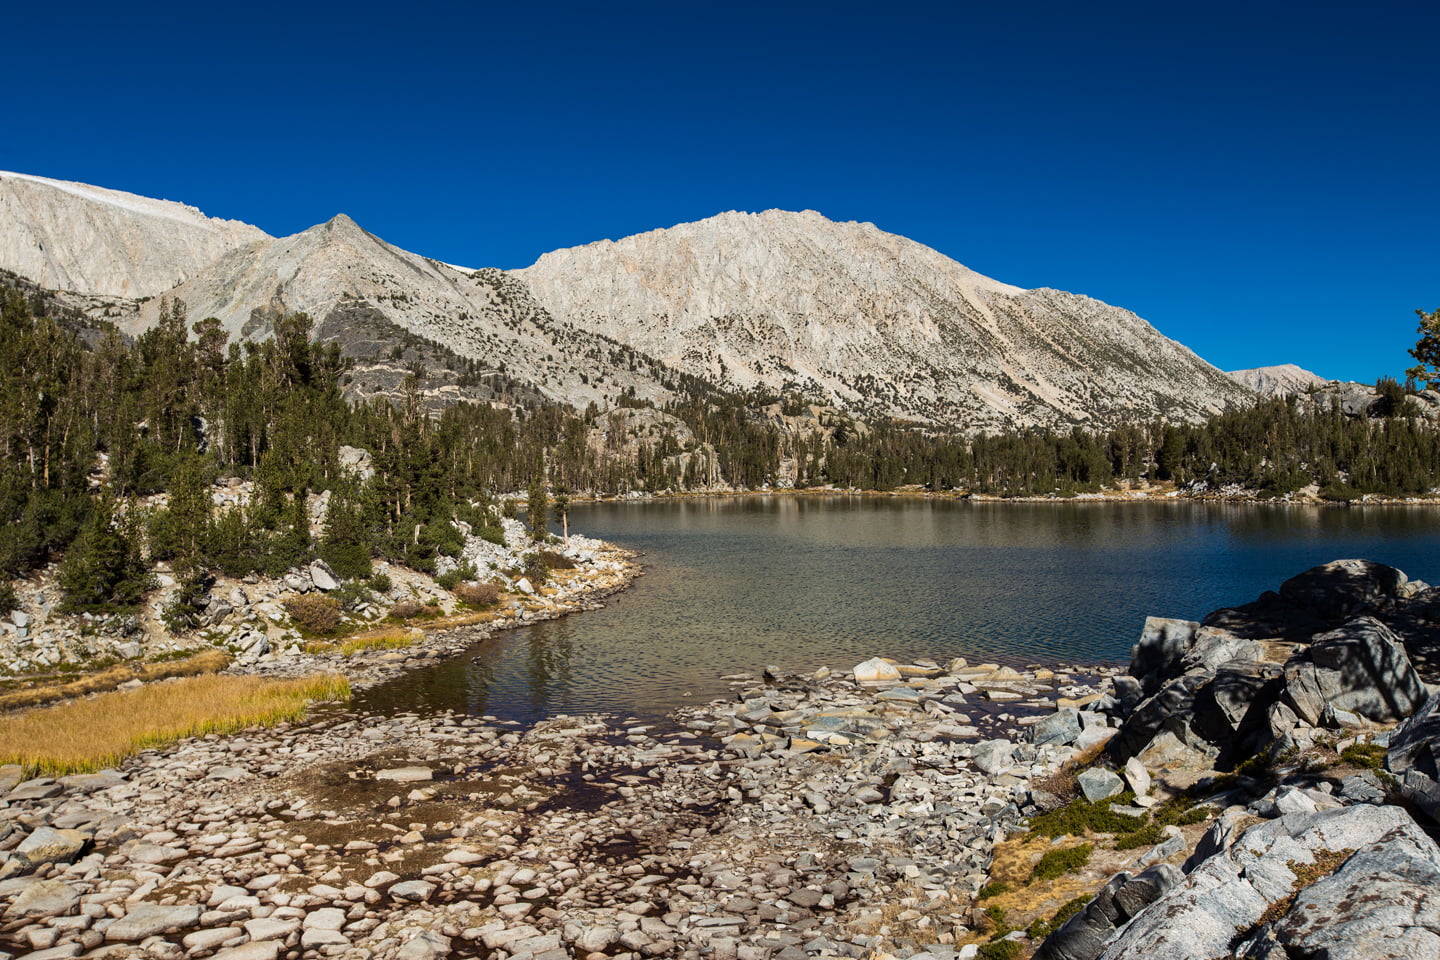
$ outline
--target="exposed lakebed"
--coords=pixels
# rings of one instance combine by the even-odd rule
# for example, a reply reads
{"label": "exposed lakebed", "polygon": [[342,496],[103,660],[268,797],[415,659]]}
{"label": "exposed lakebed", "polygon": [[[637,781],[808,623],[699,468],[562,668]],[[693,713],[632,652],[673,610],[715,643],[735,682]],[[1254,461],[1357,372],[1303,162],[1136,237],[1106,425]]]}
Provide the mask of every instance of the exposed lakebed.
{"label": "exposed lakebed", "polygon": [[357,707],[380,712],[450,710],[530,721],[558,713],[604,712],[652,718],[729,693],[721,677],[770,665],[801,673],[825,664],[841,668],[879,653],[901,659],[964,657],[1003,663],[1124,662],[1147,614],[1191,618],[1273,587],[1295,571],[1342,557],[1368,557],[1431,581],[1439,575],[1440,519],[1430,506],[1325,507],[1250,504],[1140,503],[1003,503],[864,497],[778,495],[578,505],[571,511],[571,528],[640,552],[647,574],[602,610],[503,632],[440,664],[412,671],[359,695]]}

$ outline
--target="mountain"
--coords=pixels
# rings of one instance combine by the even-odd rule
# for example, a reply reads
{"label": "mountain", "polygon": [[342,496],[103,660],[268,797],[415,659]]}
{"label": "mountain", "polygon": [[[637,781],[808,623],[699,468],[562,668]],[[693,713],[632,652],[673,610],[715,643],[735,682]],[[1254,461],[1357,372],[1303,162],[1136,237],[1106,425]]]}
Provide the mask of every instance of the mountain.
{"label": "mountain", "polygon": [[228,251],[270,238],[256,227],[236,221],[210,218],[191,206],[82,184],[0,171],[0,264],[46,288],[107,297],[139,298],[157,296],[211,264]]}
{"label": "mountain", "polygon": [[1228,375],[1243,386],[1265,397],[1280,396],[1305,392],[1312,387],[1323,387],[1332,382],[1293,364],[1284,364],[1243,370],[1230,371]]}
{"label": "mountain", "polygon": [[[194,276],[169,290],[167,296],[184,301],[190,317],[216,316],[234,339],[264,339],[272,334],[274,321],[289,311],[309,312],[320,338],[338,341],[353,356],[380,361],[413,337],[436,344],[460,358],[481,362],[480,376],[500,375],[531,388],[536,395],[584,407],[588,402],[609,403],[625,392],[655,400],[669,400],[680,377],[621,344],[553,319],[535,303],[527,288],[502,271],[491,269],[467,271],[401,250],[364,230],[344,213],[301,233],[232,249]],[[161,299],[145,303],[126,327],[133,333],[154,324],[162,308]]]}
{"label": "mountain", "polygon": [[1077,423],[1104,424],[1135,416],[1201,417],[1250,396],[1233,381],[1132,313],[1089,298],[1051,289],[1024,290],[978,274],[930,248],[864,223],[830,221],[818,213],[771,210],[757,214],[729,212],[699,222],[545,254],[532,266],[516,272],[550,314],[626,343],[693,376],[733,389],[793,389],[853,411],[988,429]]}
{"label": "mountain", "polygon": [[437,403],[535,398],[611,407],[625,395],[659,403],[707,386],[793,394],[861,416],[895,416],[923,423],[986,430],[1026,427],[1104,426],[1132,418],[1196,419],[1254,395],[1132,313],[1083,296],[1048,289],[1024,290],[978,274],[932,249],[864,223],[837,223],[813,212],[723,213],[707,220],[546,254],[523,271],[464,270],[393,247],[343,215],[290,237],[274,238],[247,224],[209,218],[193,208],[90,186],[0,173],[0,264],[47,288],[69,290],[74,308],[135,333],[155,323],[166,297],[185,301],[191,318],[217,316],[234,339],[264,339],[284,312],[308,311],[318,338],[336,341],[360,366],[354,396],[396,395],[407,374],[420,372]]}

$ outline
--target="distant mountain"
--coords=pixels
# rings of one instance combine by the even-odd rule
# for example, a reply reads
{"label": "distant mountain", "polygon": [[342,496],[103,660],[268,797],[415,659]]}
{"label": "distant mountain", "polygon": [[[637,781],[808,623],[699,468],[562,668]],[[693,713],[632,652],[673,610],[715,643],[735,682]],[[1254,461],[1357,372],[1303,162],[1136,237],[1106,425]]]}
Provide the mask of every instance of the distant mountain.
{"label": "distant mountain", "polygon": [[815,212],[770,211],[758,214],[730,212],[699,222],[545,254],[533,266],[516,272],[550,314],[612,337],[692,375],[731,388],[795,389],[856,412],[986,428],[1107,424],[1138,415],[1195,419],[1249,397],[1232,380],[1132,313],[1092,299],[1052,289],[1023,290],[983,276],[925,246],[864,223],[836,223]]}
{"label": "distant mountain", "polygon": [[393,393],[408,371],[446,363],[445,402],[539,396],[575,404],[613,405],[623,394],[663,402],[698,386],[797,393],[863,417],[883,415],[983,430],[1036,426],[1103,426],[1138,417],[1200,418],[1253,394],[1130,312],[1056,289],[1023,290],[980,275],[930,248],[864,223],[835,223],[814,212],[727,213],[702,221],[546,254],[524,271],[465,270],[401,250],[374,236],[343,215],[291,237],[271,238],[253,226],[208,218],[193,208],[88,186],[0,173],[0,264],[46,287],[76,291],[76,306],[136,333],[156,322],[163,297],[185,300],[192,319],[216,315],[234,338],[264,339],[283,312],[305,310],[314,318],[317,337],[338,342],[374,374],[356,394]]}
{"label": "distant mountain", "polygon": [[242,222],[209,218],[193,207],[88,185],[0,171],[0,265],[47,288],[101,296],[139,298],[158,295],[210,265],[227,252],[270,237],[261,230]]}
{"label": "distant mountain", "polygon": [[1285,364],[1228,372],[1229,376],[1245,387],[1264,397],[1281,396],[1304,392],[1313,387],[1322,387],[1332,382],[1292,364]]}

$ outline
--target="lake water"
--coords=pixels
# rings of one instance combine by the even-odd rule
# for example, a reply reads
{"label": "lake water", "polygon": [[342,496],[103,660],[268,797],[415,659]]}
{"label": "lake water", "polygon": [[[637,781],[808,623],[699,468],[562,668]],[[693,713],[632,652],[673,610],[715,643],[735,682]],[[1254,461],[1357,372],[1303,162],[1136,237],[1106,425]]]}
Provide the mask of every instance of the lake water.
{"label": "lake water", "polygon": [[645,718],[728,693],[721,676],[775,665],[788,672],[850,667],[871,655],[1010,663],[1125,661],[1147,614],[1197,619],[1213,609],[1244,603],[1311,565],[1354,556],[1389,563],[1420,579],[1440,582],[1440,510],[1420,506],[1320,507],[1175,503],[973,503],[913,499],[779,495],[574,506],[570,528],[641,552],[647,574],[605,609],[509,631],[446,663],[415,672],[357,696],[357,706],[382,711],[448,708],[527,721],[556,713],[608,712]]}

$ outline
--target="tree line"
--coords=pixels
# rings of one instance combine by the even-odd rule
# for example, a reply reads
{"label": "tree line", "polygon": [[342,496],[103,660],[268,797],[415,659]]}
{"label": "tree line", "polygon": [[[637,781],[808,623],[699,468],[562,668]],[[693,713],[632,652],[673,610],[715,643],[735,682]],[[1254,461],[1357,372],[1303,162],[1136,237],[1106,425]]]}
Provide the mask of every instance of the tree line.
{"label": "tree line", "polygon": [[[468,402],[427,414],[421,382],[412,376],[398,398],[346,404],[340,389],[349,364],[334,345],[316,342],[304,313],[279,318],[270,341],[234,343],[214,317],[191,323],[181,302],[165,302],[156,325],[130,342],[117,330],[68,312],[14,277],[0,277],[0,576],[4,584],[60,558],[65,601],[77,610],[131,608],[149,588],[153,560],[167,561],[182,587],[175,617],[185,621],[185,604],[201,601],[216,573],[277,575],[314,558],[326,559],[344,578],[365,578],[377,557],[433,572],[440,557],[458,555],[466,532],[498,539],[502,495],[524,490],[540,518],[573,495],[763,487],[777,483],[882,490],[905,486],[1011,496],[1073,494],[1146,479],[1216,490],[1230,483],[1278,496],[1315,482],[1326,496],[1417,495],[1440,485],[1440,437],[1392,381],[1382,393],[1383,416],[1368,419],[1293,398],[1261,401],[1196,424],[1141,421],[1107,430],[1034,430],[980,437],[886,421],[860,425],[834,410],[796,419],[809,406],[799,397],[715,393],[697,385],[651,419],[661,430],[628,437],[626,415],[647,402],[630,399],[610,411],[534,401],[507,406]],[[249,500],[218,512],[211,501],[216,482],[229,476],[251,481]],[[367,450],[374,477],[363,481],[342,463],[345,446]],[[167,493],[165,507],[141,511],[139,497]],[[323,517],[308,515],[315,493],[326,494]]]}

